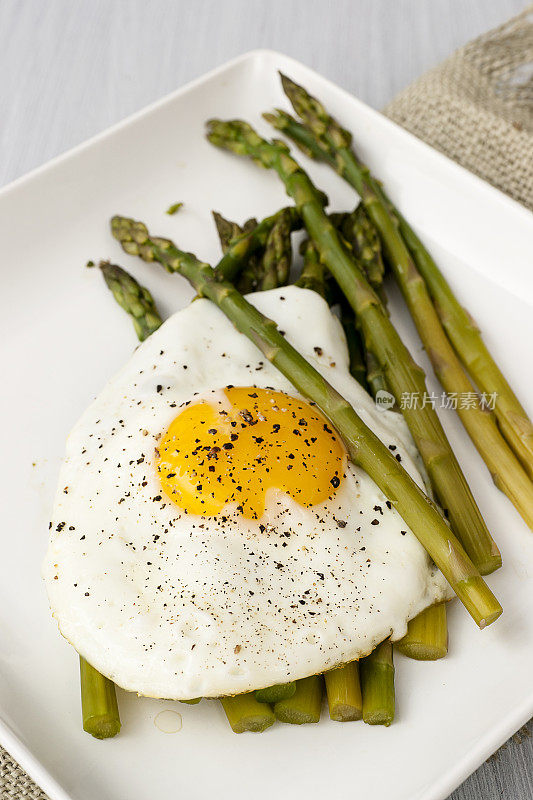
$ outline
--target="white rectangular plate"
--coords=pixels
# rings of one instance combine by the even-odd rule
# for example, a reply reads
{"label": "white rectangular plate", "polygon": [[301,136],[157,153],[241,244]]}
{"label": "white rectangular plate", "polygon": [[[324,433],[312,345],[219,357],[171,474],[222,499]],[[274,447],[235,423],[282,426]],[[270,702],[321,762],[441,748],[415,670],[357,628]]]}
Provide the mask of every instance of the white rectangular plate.
{"label": "white rectangular plate", "polygon": [[[506,609],[501,621],[484,632],[478,631],[458,603],[450,611],[450,658],[432,664],[397,659],[397,720],[390,729],[330,722],[325,711],[320,725],[299,727],[277,725],[261,736],[231,734],[218,702],[205,702],[193,707],[118,694],[124,731],[114,741],[98,742],[81,731],[76,653],[60,638],[48,610],[39,570],[47,539],[47,523],[65,438],[85,406],[128,357],[136,343],[132,328],[95,271],[84,269],[86,260],[108,257],[124,264],[151,288],[165,315],[187,303],[192,293],[183,280],[126,257],[108,233],[108,218],[115,212],[144,219],[154,232],[169,236],[209,261],[217,258],[218,246],[210,214],[212,207],[237,220],[272,212],[286,202],[278,177],[207,145],[202,125],[209,116],[244,117],[267,132],[259,112],[284,104],[276,70],[281,68],[316,93],[355,135],[360,153],[383,180],[397,204],[424,237],[461,299],[474,310],[491,349],[532,412],[531,344],[533,304],[532,215],[301,64],[274,52],[254,52],[235,60],[3,190],[0,196],[4,336],[1,341],[4,387],[1,396],[4,443],[0,609],[2,660],[0,740],[53,798],[128,800],[175,797],[195,798],[342,797],[371,797],[376,800],[442,800],[532,714],[533,614],[533,537],[505,498],[492,485],[487,471],[452,412],[443,412],[442,419],[485,516],[501,547],[505,567],[489,580]],[[305,162],[338,210],[354,204],[353,192],[325,167]],[[428,365],[398,297],[394,298],[394,314],[415,355]],[[154,723],[155,716],[167,707],[179,711],[184,721],[180,733],[164,734]],[[185,208],[173,218],[163,212],[174,201],[184,201]]]}

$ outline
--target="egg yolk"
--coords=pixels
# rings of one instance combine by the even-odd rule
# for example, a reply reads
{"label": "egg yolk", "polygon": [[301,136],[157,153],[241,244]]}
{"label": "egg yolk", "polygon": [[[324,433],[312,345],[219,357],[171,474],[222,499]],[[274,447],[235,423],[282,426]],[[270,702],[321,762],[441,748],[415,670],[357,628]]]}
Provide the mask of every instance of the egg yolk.
{"label": "egg yolk", "polygon": [[187,405],[175,418],[161,438],[156,453],[156,463],[163,491],[175,503],[188,513],[215,517],[227,504],[234,503],[245,518],[259,519],[264,512],[267,489],[274,488],[286,493],[302,506],[309,507],[327,500],[336,492],[344,476],[346,453],[343,443],[328,421],[315,406],[275,390],[230,386],[213,393],[210,399]]}

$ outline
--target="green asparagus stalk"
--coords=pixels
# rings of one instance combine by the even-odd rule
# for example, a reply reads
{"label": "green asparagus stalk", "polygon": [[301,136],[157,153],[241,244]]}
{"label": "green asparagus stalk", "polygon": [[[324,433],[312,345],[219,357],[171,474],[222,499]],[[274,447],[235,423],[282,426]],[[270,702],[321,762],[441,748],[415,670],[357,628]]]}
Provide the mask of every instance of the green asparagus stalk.
{"label": "green asparagus stalk", "polygon": [[329,671],[324,674],[330,718],[336,721],[353,721],[362,719],[362,699],[359,672],[358,662],[354,661],[341,667]]}
{"label": "green asparagus stalk", "polygon": [[479,329],[466,310],[462,307],[433,259],[419,238],[400,213],[395,210],[401,234],[410,251],[419,271],[426,283],[434,301],[442,323],[451,341],[461,360],[481,391],[488,395],[495,395],[495,414],[500,428],[505,438],[521,462],[529,477],[533,480],[533,424],[485,345]]}
{"label": "green asparagus stalk", "polygon": [[533,424],[485,345],[480,330],[469,313],[459,302],[431,255],[415,232],[384,191],[381,183],[372,176],[367,167],[360,163],[354,153],[354,158],[389,212],[416,266],[424,280],[435,305],[435,309],[446,332],[464,366],[484,395],[494,399],[496,419],[505,439],[522,465],[529,478],[533,480]]}
{"label": "green asparagus stalk", "polygon": [[162,324],[162,320],[157,310],[152,296],[148,290],[140,285],[135,279],[119,266],[103,261],[99,265],[107,285],[118,303],[132,318],[135,330],[140,341],[143,341]]}
{"label": "green asparagus stalk", "polygon": [[289,226],[291,231],[300,228],[302,223],[296,209],[292,208],[283,209],[264,219],[257,225],[249,230],[243,230],[241,235],[228,241],[226,251],[217,266],[217,275],[221,280],[234,281],[239,275],[250,256],[260,250],[265,248],[273,228],[280,223],[284,226]]}
{"label": "green asparagus stalk", "polygon": [[448,640],[446,603],[440,603],[429,607],[409,622],[407,635],[394,645],[395,649],[408,657],[418,660],[435,660],[445,657],[448,651]]}
{"label": "green asparagus stalk", "polygon": [[[261,279],[262,266],[261,261],[261,249],[256,249],[245,258],[233,280],[240,292],[244,294],[258,289]],[[252,233],[258,224],[255,218],[248,219],[242,227],[235,222],[227,220],[219,213],[214,211],[213,215],[223,253],[226,254],[231,247],[232,243]]]}
{"label": "green asparagus stalk", "polygon": [[94,669],[81,655],[79,659],[80,667],[81,699],[82,707],[83,729],[94,737],[100,739],[111,738],[119,733],[121,726],[114,683]]}
{"label": "green asparagus stalk", "polygon": [[223,254],[227,252],[230,247],[232,240],[236,239],[244,234],[251,233],[257,226],[257,219],[251,218],[244,223],[242,227],[235,222],[228,220],[222,216],[219,212],[213,211],[213,215]]}
{"label": "green asparagus stalk", "polygon": [[[356,259],[365,276],[380,298],[385,309],[387,301],[383,287],[384,267],[379,239],[361,204],[351,213],[330,214],[329,218],[338,230],[347,246],[351,248],[352,257]],[[350,350],[352,374],[375,399],[381,391],[388,391],[383,372],[377,360],[371,351],[366,351],[352,311],[346,303],[345,299],[341,297],[341,319]]]}
{"label": "green asparagus stalk", "polygon": [[[379,238],[362,205],[360,203],[352,213],[330,214],[329,217],[351,250],[352,257],[356,259],[366,278],[381,300],[385,309],[387,302],[383,286],[384,266]],[[347,306],[343,297],[341,301],[341,319],[350,348],[355,347],[354,354],[357,375],[351,367],[352,373],[375,399],[380,391],[389,393],[381,367],[371,351],[367,351],[357,328],[353,312]]]}
{"label": "green asparagus stalk", "polygon": [[[399,642],[395,646],[405,655],[418,660],[433,660],[443,657],[447,652],[448,633],[447,628],[446,607],[444,603],[439,603],[426,609],[413,620],[409,624],[407,635]],[[350,353],[350,372],[375,398],[378,391],[387,391],[382,373],[371,352],[366,354],[366,368],[363,360],[362,345],[352,317],[349,313],[341,315],[341,319],[346,336]],[[330,689],[328,682],[328,675],[333,675],[338,671],[334,670],[325,674],[327,691],[330,702],[330,715],[333,719],[331,711]]]}
{"label": "green asparagus stalk", "polygon": [[[479,331],[465,310],[460,306],[433,259],[406,221],[392,205],[368,170],[358,159],[351,146],[351,135],[334,120],[317,100],[309,96],[304,89],[283,76],[283,86],[297,113],[302,117],[304,132],[297,135],[305,137],[307,152],[309,148],[308,136],[315,140],[313,155],[331,164],[358,192],[370,218],[378,231],[387,256],[438,378],[448,393],[468,400],[458,402],[457,411],[469,435],[489,469],[495,485],[507,495],[529,526],[533,529],[533,485],[530,479],[533,475],[533,426],[485,347]],[[496,418],[483,408],[474,387],[464,370],[455,350],[484,394],[496,392]],[[284,129],[291,138],[300,124],[287,115],[276,116],[276,127]],[[481,570],[486,571],[499,561],[497,556],[485,565],[477,563]],[[437,304],[434,308],[430,293]]]}
{"label": "green asparagus stalk", "polygon": [[303,257],[303,266],[301,274],[295,283],[296,286],[314,291],[326,300],[327,296],[327,286],[324,267],[320,260],[318,252],[311,239],[306,239],[301,243],[300,252]]}
{"label": "green asparagus stalk", "polygon": [[[237,288],[243,293],[265,290],[285,285],[288,279],[292,257],[291,233],[300,223],[294,209],[285,208],[261,223],[259,230],[256,219],[248,220],[242,228],[236,223],[226,220],[219,213],[213,212],[224,255],[231,254],[236,249],[238,253],[236,262],[241,265],[240,272],[234,281]],[[253,251],[244,260],[242,252],[243,241]],[[221,272],[231,278],[231,273],[227,274],[226,258],[221,265]]]}
{"label": "green asparagus stalk", "polygon": [[365,723],[373,725],[383,725],[388,726],[393,722],[395,711],[395,700],[393,650],[390,640],[386,640],[380,645],[367,657],[360,662],[360,668],[363,704],[363,719]]}
{"label": "green asparagus stalk", "polygon": [[295,200],[297,209],[317,247],[322,261],[333,275],[355,313],[363,335],[366,349],[374,354],[384,374],[386,382],[402,411],[423,460],[436,495],[444,509],[448,511],[453,527],[478,569],[486,574],[501,566],[501,557],[497,547],[489,533],[435,411],[429,403],[415,406],[404,398],[424,398],[428,396],[423,370],[416,364],[391,323],[378,297],[344,246],[335,228],[324,212],[323,199],[307,175],[290,155],[287,146],[277,140],[270,142],[263,139],[246,123],[236,120],[228,122],[212,120],[208,123],[208,138],[214,144],[240,155],[245,155],[267,168],[273,168],[284,182],[287,193]]}
{"label": "green asparagus stalk", "polygon": [[252,732],[258,733],[264,731],[274,723],[276,718],[269,704],[258,702],[253,691],[231,697],[222,697],[220,700],[232,729],[235,733]]}
{"label": "green asparagus stalk", "polygon": [[[326,280],[324,267],[320,260],[317,249],[311,239],[306,239],[301,244],[300,251],[304,259],[303,269],[295,285],[301,288],[309,289],[317,293],[332,304],[329,288]],[[356,327],[353,312],[346,307],[346,303],[341,303],[341,322],[346,338],[350,360],[350,371],[353,377],[366,389],[368,388],[366,378],[366,366],[364,360],[363,347],[360,335]]]}
{"label": "green asparagus stalk", "polygon": [[352,462],[366,471],[396,508],[438,566],[479,626],[484,627],[494,621],[503,612],[500,605],[477,571],[462,546],[448,526],[436,507],[401,466],[391,452],[363,422],[351,406],[285,339],[274,322],[263,315],[243,297],[230,282],[218,280],[216,273],[208,264],[201,262],[192,254],[180,250],[169,240],[151,236],[143,223],[117,216],[111,220],[112,233],[127,253],[138,256],[148,262],[157,261],[168,271],[178,273],[187,278],[198,294],[212,300],[233,323],[238,331],[247,336],[271,363],[280,370],[303,396],[316,403],[343,438]]}
{"label": "green asparagus stalk", "polygon": [[371,350],[367,350],[365,354],[367,378],[370,394],[375,398],[378,396],[380,392],[389,392],[383,370]]}
{"label": "green asparagus stalk", "polygon": [[356,206],[354,211],[344,217],[339,229],[345,239],[351,247],[354,254],[358,259],[363,270],[374,289],[379,290],[383,282],[384,268],[379,237],[362,204]]}
{"label": "green asparagus stalk", "polygon": [[274,713],[277,719],[284,723],[297,724],[319,723],[322,703],[323,681],[321,674],[298,680],[294,694],[289,698],[277,702],[274,706]]}
{"label": "green asparagus stalk", "polygon": [[295,694],[296,688],[296,683],[292,681],[271,686],[260,690],[256,690],[255,695],[256,699],[260,702],[273,704],[290,698]]}
{"label": "green asparagus stalk", "polygon": [[367,392],[369,389],[369,385],[367,381],[367,368],[365,362],[364,348],[361,337],[355,323],[354,314],[343,305],[341,312],[341,322],[345,334],[348,347],[349,357],[350,373]]}
{"label": "green asparagus stalk", "polygon": [[261,291],[286,285],[289,275],[292,258],[291,234],[293,226],[292,219],[293,213],[289,208],[280,210],[277,222],[270,231],[262,260],[263,270],[263,276],[260,287]]}

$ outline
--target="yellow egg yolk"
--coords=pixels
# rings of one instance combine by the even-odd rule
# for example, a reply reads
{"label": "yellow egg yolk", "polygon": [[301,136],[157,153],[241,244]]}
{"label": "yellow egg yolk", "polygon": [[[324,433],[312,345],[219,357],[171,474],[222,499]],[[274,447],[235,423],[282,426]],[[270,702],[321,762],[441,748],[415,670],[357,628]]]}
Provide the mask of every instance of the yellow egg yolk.
{"label": "yellow egg yolk", "polygon": [[275,390],[229,386],[196,403],[187,404],[175,418],[161,438],[156,453],[156,463],[163,491],[175,503],[188,513],[214,517],[228,504],[236,503],[243,516],[252,519],[260,518],[264,512],[267,489],[274,488],[286,493],[302,506],[309,507],[331,498],[343,480],[346,463],[346,453],[343,443],[328,421],[315,406]]}

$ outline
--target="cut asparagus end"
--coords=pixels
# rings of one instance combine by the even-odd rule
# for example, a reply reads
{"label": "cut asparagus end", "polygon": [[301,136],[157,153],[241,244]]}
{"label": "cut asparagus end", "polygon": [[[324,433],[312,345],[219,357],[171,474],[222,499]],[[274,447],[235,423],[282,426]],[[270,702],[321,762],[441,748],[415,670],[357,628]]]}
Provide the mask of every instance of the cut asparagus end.
{"label": "cut asparagus end", "polygon": [[80,656],[80,674],[83,729],[94,737],[100,739],[111,738],[118,734],[121,727],[114,683],[102,675],[87,662],[84,658]]}
{"label": "cut asparagus end", "polygon": [[276,718],[272,710],[268,704],[257,702],[254,691],[248,693],[234,696],[219,698],[223,707],[231,727],[234,732],[239,734],[245,732],[262,732],[272,725]]}
{"label": "cut asparagus end", "polygon": [[299,725],[319,722],[321,713],[323,686],[322,676],[316,675],[297,681],[295,691],[292,697],[278,702],[274,705],[274,711],[276,718],[282,722]]}
{"label": "cut asparagus end", "polygon": [[425,661],[441,659],[448,654],[448,638],[446,604],[440,603],[426,609],[420,614],[409,622],[407,634],[393,646],[404,655],[412,659]]}
{"label": "cut asparagus end", "polygon": [[362,716],[362,699],[360,683],[358,662],[354,661],[344,666],[329,671],[324,674],[330,719],[342,722],[360,720]]}
{"label": "cut asparagus end", "polygon": [[255,693],[256,700],[263,703],[274,703],[291,698],[295,694],[296,688],[296,683],[293,681],[275,685],[258,690]]}
{"label": "cut asparagus end", "polygon": [[387,640],[380,645],[367,657],[360,662],[363,705],[363,719],[365,723],[372,725],[381,725],[388,726],[394,721],[395,705],[393,652],[391,643]]}
{"label": "cut asparagus end", "polygon": [[501,615],[503,610],[500,604],[492,592],[482,578],[474,575],[459,583],[463,584],[458,587],[462,596],[464,595],[464,605],[480,628],[482,629],[493,623]]}

